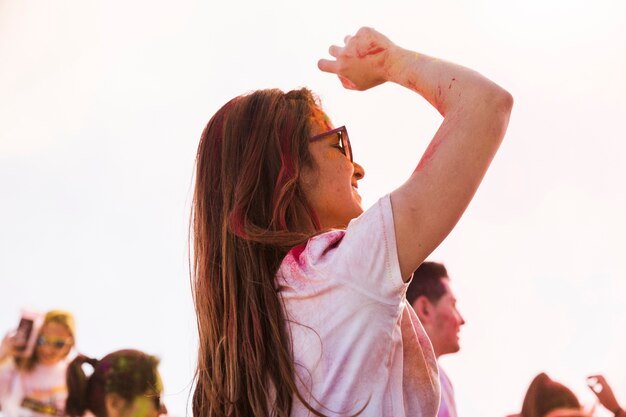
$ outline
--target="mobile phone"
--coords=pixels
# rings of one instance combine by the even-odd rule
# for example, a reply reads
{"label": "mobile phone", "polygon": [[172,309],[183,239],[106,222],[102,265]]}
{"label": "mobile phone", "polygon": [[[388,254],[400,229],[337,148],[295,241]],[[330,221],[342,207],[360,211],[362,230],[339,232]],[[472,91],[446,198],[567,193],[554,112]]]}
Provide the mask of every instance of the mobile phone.
{"label": "mobile phone", "polygon": [[30,357],[33,353],[39,331],[43,323],[44,316],[42,314],[32,310],[22,309],[19,323],[13,335],[13,346],[16,357]]}

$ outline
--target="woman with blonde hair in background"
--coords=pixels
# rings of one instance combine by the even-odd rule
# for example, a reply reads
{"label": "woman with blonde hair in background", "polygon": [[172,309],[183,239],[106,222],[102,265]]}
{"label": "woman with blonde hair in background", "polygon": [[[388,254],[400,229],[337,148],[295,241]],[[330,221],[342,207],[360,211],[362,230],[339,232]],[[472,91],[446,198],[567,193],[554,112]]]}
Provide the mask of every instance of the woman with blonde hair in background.
{"label": "woman with blonde hair in background", "polygon": [[27,357],[19,356],[15,344],[15,335],[6,335],[0,347],[0,407],[4,417],[29,417],[60,416],[64,415],[65,401],[67,396],[66,381],[66,370],[70,360],[69,354],[75,343],[75,322],[71,313],[61,310],[53,310],[46,314],[36,339],[36,344],[32,354]]}

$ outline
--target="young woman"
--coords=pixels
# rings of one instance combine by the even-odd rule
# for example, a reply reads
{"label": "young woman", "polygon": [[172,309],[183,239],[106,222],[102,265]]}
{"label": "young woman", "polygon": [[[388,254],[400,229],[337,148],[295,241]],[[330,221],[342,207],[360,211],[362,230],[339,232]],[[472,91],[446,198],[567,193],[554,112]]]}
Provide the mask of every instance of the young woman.
{"label": "young woman", "polygon": [[19,357],[14,346],[14,337],[10,336],[5,337],[0,348],[0,406],[5,417],[30,417],[63,416],[67,391],[65,381],[66,369],[69,362],[68,355],[74,345],[75,326],[73,316],[65,311],[55,310],[47,313],[37,339],[33,354],[29,357]]}
{"label": "young woman", "polygon": [[[329,48],[334,60],[320,60],[319,69],[336,74],[347,89],[365,90],[390,80],[419,93],[445,117],[442,124],[407,183],[383,197],[364,214],[357,188],[365,172],[355,160],[345,126],[335,128],[311,93],[305,89],[295,91],[263,90],[232,99],[214,115],[203,132],[198,150],[193,215],[194,253],[194,291],[200,341],[194,407],[194,417],[225,416],[303,416],[308,415],[435,416],[439,401],[436,362],[429,342],[413,310],[406,304],[405,293],[411,274],[452,229],[471,200],[504,135],[513,101],[506,91],[470,69],[403,49],[373,29],[363,27],[353,36],[346,37],[344,46]],[[403,138],[382,138],[381,143],[400,149]]]}
{"label": "young woman", "polygon": [[[73,417],[81,417],[88,412],[97,417],[156,417],[167,412],[160,400],[162,385],[158,370],[158,359],[152,356],[136,350],[122,350],[111,353],[100,360],[92,359],[79,354],[69,365],[67,376],[68,395],[66,407],[66,415]],[[93,366],[93,372],[87,378],[83,368],[84,363]]]}

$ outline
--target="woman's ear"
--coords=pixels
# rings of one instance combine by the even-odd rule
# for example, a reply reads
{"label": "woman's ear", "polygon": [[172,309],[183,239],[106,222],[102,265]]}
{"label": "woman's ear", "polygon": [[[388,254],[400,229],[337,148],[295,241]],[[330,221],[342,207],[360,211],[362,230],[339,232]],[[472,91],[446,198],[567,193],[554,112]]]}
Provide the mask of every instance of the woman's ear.
{"label": "woman's ear", "polygon": [[118,394],[115,393],[105,394],[105,405],[108,417],[118,417],[122,416],[123,412],[127,405],[127,401]]}

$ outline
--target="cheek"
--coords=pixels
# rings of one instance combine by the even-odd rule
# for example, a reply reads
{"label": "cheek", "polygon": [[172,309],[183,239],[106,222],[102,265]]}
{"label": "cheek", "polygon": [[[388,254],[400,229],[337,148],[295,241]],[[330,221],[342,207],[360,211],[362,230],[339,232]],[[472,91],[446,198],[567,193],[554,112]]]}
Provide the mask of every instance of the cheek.
{"label": "cheek", "polygon": [[455,329],[457,325],[457,321],[454,314],[450,312],[446,312],[439,315],[439,327],[442,329],[448,329],[453,330]]}
{"label": "cheek", "polygon": [[336,161],[340,159],[343,155],[335,149],[333,148],[328,148],[324,153],[324,158],[327,160]]}
{"label": "cheek", "polygon": [[59,351],[58,352],[58,357],[63,358],[68,355],[70,350],[71,350],[71,347],[66,347]]}

